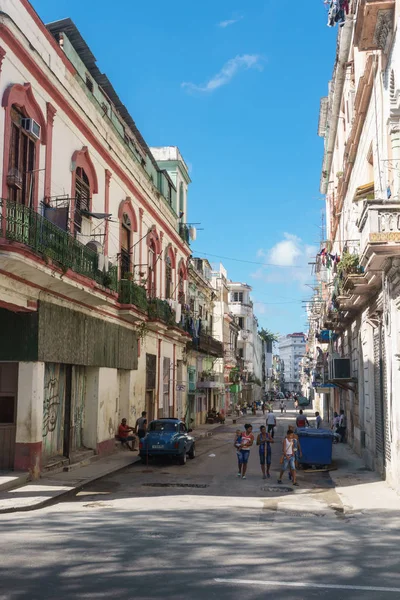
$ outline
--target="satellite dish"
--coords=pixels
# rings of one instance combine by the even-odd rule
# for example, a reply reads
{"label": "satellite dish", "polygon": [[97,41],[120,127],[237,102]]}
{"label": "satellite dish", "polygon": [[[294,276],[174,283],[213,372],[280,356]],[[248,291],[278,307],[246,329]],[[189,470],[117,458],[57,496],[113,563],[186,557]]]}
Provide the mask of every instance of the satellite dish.
{"label": "satellite dish", "polygon": [[189,229],[189,236],[192,241],[195,241],[197,237],[197,231],[195,227],[193,226],[192,225]]}

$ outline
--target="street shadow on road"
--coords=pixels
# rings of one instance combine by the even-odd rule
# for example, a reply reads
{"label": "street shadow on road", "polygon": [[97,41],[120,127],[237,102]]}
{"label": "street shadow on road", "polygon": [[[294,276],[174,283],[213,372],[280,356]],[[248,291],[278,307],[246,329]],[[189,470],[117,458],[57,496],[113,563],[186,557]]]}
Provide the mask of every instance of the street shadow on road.
{"label": "street shadow on road", "polygon": [[[400,587],[398,531],[399,521],[393,519],[393,514],[366,514],[362,519],[289,517],[268,511],[203,507],[196,506],[196,499],[176,497],[170,507],[164,498],[114,507],[103,503],[83,503],[79,509],[74,505],[61,505],[51,511],[39,511],[33,515],[11,515],[1,521],[3,556],[0,568],[1,584],[0,596],[3,600],[36,599],[89,599],[122,597],[190,599],[211,598],[265,598],[267,593],[276,600],[320,598],[323,590],[298,590],[276,586],[263,588],[217,583],[216,579],[266,580],[281,581],[303,580],[316,583],[377,585],[383,579],[386,586]],[[367,599],[366,595],[354,591],[349,595],[327,590],[323,598]],[[9,545],[13,552],[3,552]]]}

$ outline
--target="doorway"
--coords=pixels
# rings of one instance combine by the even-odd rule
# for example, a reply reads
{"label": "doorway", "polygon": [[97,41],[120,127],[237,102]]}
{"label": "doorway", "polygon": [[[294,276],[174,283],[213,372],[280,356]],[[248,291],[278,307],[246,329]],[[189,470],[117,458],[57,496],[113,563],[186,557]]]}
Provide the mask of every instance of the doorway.
{"label": "doorway", "polygon": [[18,378],[18,363],[1,363],[0,366],[0,470],[13,470],[14,466],[16,431],[17,398]]}

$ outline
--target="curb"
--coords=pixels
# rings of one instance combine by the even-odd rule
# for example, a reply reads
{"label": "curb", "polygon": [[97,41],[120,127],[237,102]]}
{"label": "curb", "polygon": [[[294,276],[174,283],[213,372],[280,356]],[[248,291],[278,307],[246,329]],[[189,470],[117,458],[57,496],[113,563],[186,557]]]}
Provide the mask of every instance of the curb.
{"label": "curb", "polygon": [[21,507],[15,507],[0,509],[0,514],[6,514],[22,512],[28,512],[49,506],[58,502],[61,498],[65,498],[69,496],[73,496],[87,485],[93,482],[101,479],[113,473],[117,473],[141,461],[140,457],[135,457],[132,462],[121,467],[116,468],[95,476],[91,477],[69,490],[61,492],[55,496],[48,498],[33,505],[29,505]]}

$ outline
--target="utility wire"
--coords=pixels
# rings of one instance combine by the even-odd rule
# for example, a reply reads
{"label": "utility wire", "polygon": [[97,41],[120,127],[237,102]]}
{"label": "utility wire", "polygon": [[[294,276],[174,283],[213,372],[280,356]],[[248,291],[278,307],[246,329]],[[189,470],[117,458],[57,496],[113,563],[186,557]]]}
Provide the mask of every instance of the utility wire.
{"label": "utility wire", "polygon": [[274,267],[287,268],[295,268],[304,269],[308,266],[296,265],[286,265],[271,263],[260,262],[236,258],[217,255],[201,251],[202,250],[196,250],[196,254],[204,256],[210,256],[218,258],[225,260],[229,260],[237,262],[241,262],[251,264]]}

